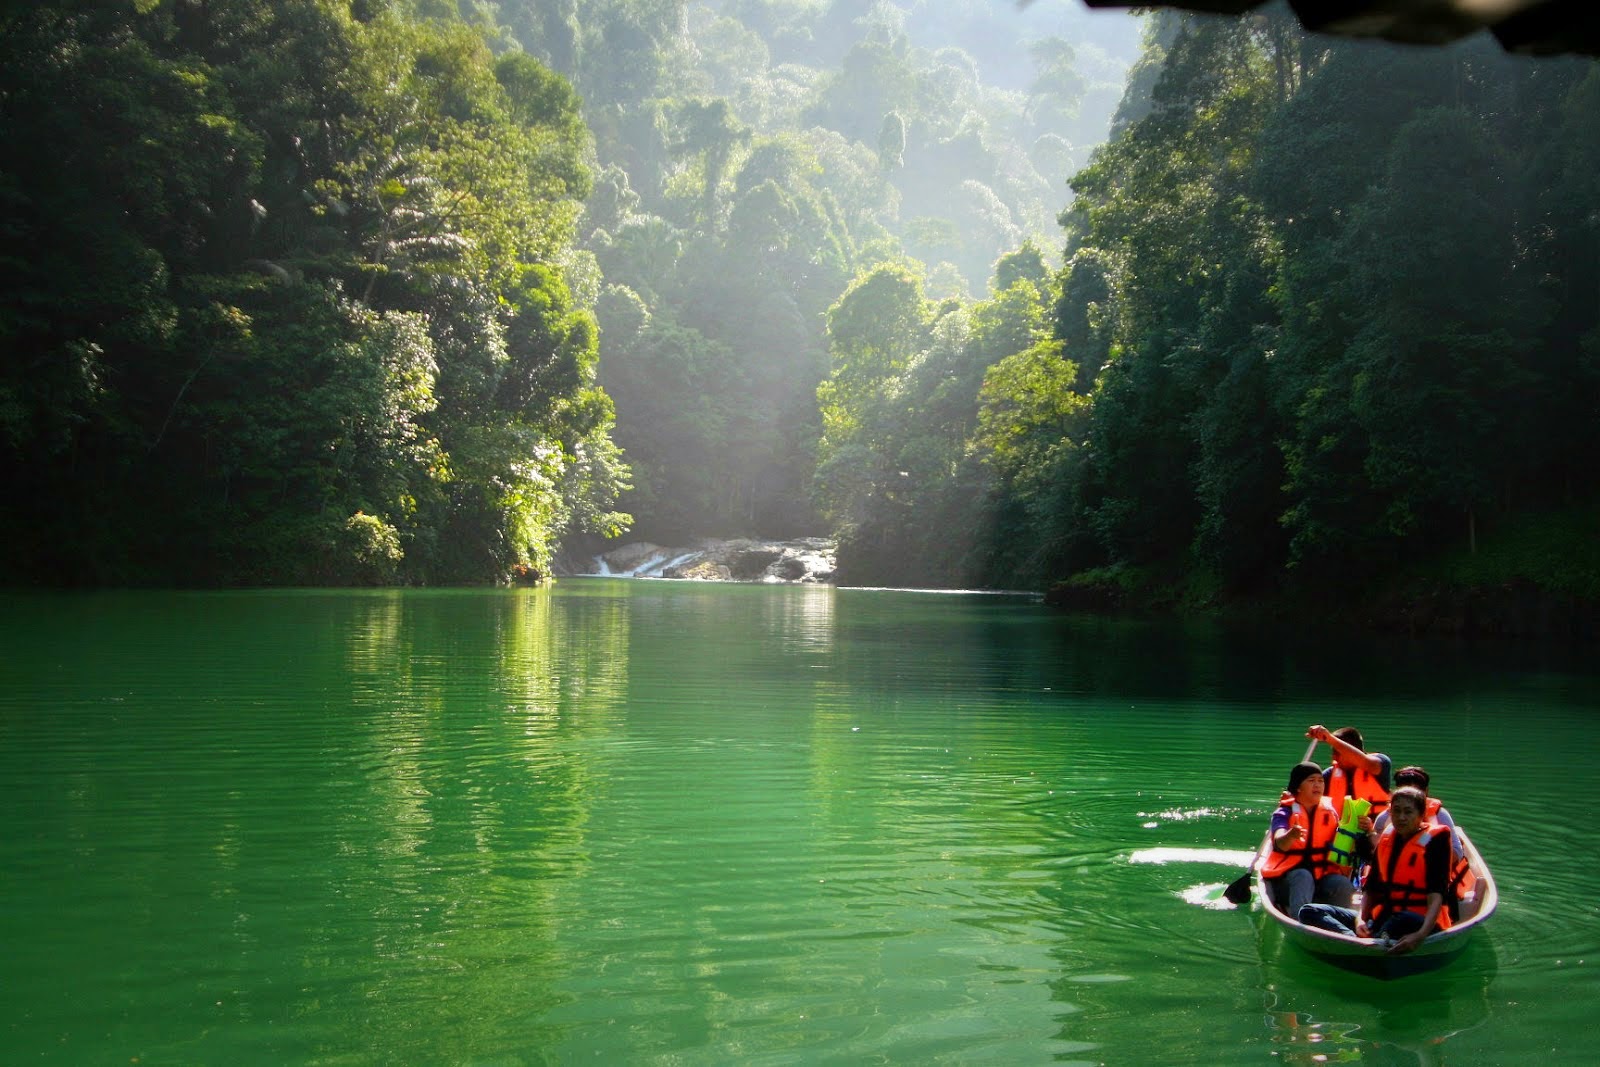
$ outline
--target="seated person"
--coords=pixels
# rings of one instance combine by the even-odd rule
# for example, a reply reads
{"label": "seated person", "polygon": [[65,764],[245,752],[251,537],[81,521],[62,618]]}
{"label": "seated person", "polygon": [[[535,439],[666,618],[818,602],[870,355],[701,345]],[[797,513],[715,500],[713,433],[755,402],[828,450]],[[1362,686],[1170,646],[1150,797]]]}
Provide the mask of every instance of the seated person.
{"label": "seated person", "polygon": [[[1430,776],[1421,766],[1406,766],[1395,773],[1394,780],[1396,788],[1411,786],[1420,790],[1426,798],[1425,818],[1436,825],[1453,828],[1455,823],[1447,808],[1443,807],[1441,801],[1429,795]],[[1388,813],[1379,813],[1374,822],[1373,835],[1375,841],[1388,824]],[[1452,834],[1454,851],[1459,856],[1462,851],[1461,841]]]}
{"label": "seated person", "polygon": [[1397,789],[1390,798],[1389,824],[1379,838],[1373,862],[1363,880],[1363,905],[1359,916],[1347,907],[1315,902],[1304,905],[1296,915],[1306,925],[1361,937],[1393,940],[1389,953],[1403,954],[1411,951],[1435,931],[1448,928],[1452,922],[1444,901],[1449,887],[1452,854],[1450,844],[1451,830],[1426,821],[1426,796],[1417,788],[1408,786]]}
{"label": "seated person", "polygon": [[1325,781],[1317,763],[1302,762],[1290,769],[1287,795],[1273,815],[1270,834],[1273,849],[1265,861],[1261,873],[1278,907],[1287,915],[1296,916],[1303,906],[1317,902],[1349,908],[1355,890],[1351,879],[1329,863],[1328,850],[1338,827],[1338,814],[1323,796]]}
{"label": "seated person", "polygon": [[[1430,796],[1429,789],[1431,779],[1426,769],[1412,765],[1395,772],[1395,787],[1410,786],[1418,788],[1426,798],[1425,818],[1430,824],[1451,828],[1452,849],[1453,853],[1450,888],[1446,901],[1453,918],[1459,918],[1459,901],[1476,885],[1476,877],[1470,870],[1460,835],[1454,832],[1455,822],[1449,812],[1438,799]],[[1377,818],[1371,840],[1374,844],[1388,824],[1388,816],[1385,812]]]}

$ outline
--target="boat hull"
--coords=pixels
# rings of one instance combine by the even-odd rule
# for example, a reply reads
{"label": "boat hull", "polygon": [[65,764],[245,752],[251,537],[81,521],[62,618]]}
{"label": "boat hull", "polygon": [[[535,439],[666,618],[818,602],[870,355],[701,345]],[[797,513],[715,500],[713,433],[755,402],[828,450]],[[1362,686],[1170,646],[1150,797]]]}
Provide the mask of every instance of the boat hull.
{"label": "boat hull", "polygon": [[1263,839],[1254,879],[1259,909],[1270,927],[1280,933],[1283,940],[1334,965],[1365,974],[1388,978],[1429,971],[1449,963],[1469,942],[1474,933],[1491,917],[1498,905],[1498,894],[1492,875],[1468,835],[1458,825],[1453,832],[1460,838],[1467,861],[1477,880],[1471,896],[1461,902],[1460,918],[1446,930],[1434,933],[1413,951],[1399,955],[1389,954],[1389,941],[1361,938],[1306,926],[1279,910],[1260,872],[1261,862],[1271,850],[1270,834]]}

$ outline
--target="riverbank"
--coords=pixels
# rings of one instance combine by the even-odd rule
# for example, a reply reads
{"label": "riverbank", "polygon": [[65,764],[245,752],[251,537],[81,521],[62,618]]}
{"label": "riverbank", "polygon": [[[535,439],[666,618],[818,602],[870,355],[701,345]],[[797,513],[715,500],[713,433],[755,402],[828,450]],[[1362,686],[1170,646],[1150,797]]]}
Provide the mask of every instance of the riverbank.
{"label": "riverbank", "polygon": [[1099,614],[1206,616],[1290,622],[1322,622],[1411,635],[1567,640],[1585,644],[1600,641],[1600,601],[1546,588],[1520,577],[1495,585],[1409,584],[1356,601],[1342,601],[1323,596],[1280,594],[1246,597],[1196,597],[1183,585],[1148,584],[1093,575],[1052,586],[1045,594],[1045,603],[1065,610]]}
{"label": "riverbank", "polygon": [[1380,569],[1337,585],[1297,586],[1288,581],[1250,593],[1227,590],[1213,577],[1175,560],[1145,567],[1117,566],[1076,573],[1047,589],[1046,602],[1064,609],[1084,612],[1212,616],[1329,623],[1404,634],[1572,641],[1585,644],[1600,642],[1600,503],[1517,516],[1488,527],[1477,544]]}

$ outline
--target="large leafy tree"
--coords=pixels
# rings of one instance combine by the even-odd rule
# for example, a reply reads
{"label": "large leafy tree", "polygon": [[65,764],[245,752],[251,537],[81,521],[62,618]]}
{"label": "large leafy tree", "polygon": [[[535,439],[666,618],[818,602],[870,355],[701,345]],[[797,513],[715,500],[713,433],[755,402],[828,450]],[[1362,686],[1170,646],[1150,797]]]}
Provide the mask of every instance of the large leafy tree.
{"label": "large leafy tree", "polygon": [[1550,507],[1575,498],[1570,462],[1593,454],[1593,273],[1577,205],[1592,182],[1577,99],[1593,99],[1593,73],[1574,65],[1520,66],[1484,47],[1413,53],[1302,39],[1277,16],[1248,23],[1163,19],[1138,83],[1130,87],[1124,132],[1073,180],[1078,200],[1062,217],[1072,252],[1055,312],[1055,337],[1097,373],[1079,438],[1070,430],[998,488],[993,510],[1044,547],[1039,557],[1066,571],[1104,563],[1142,565],[1167,576],[1209,572],[1235,591],[1289,582],[1345,595],[1396,562],[1474,545],[1482,527],[1518,508]]}
{"label": "large leafy tree", "polygon": [[524,58],[495,62],[479,36],[457,25],[409,22],[372,4],[244,1],[223,5],[131,3],[7,5],[0,54],[0,129],[12,149],[0,182],[12,210],[0,261],[14,292],[0,318],[13,359],[0,374],[6,477],[3,519],[30,572],[46,580],[262,581],[486,580],[545,565],[568,524],[615,525],[605,502],[620,489],[620,461],[606,438],[610,404],[595,389],[593,320],[571,302],[564,280],[579,202],[589,189],[577,100],[558,78]]}
{"label": "large leafy tree", "polygon": [[1071,551],[1061,536],[1057,518],[1069,508],[1060,496],[1076,480],[1091,402],[1077,388],[1079,369],[1064,356],[1065,344],[1052,339],[1006,356],[987,370],[981,390],[978,424],[972,440],[978,456],[988,465],[991,477],[984,505],[990,526],[975,577],[986,584],[1046,581]]}
{"label": "large leafy tree", "polygon": [[925,345],[932,316],[923,294],[920,275],[904,264],[883,265],[856,278],[827,315],[831,372],[817,390],[823,429],[818,455],[819,504],[836,522],[846,526],[858,520],[888,474],[890,457],[883,437],[894,402],[898,379]]}
{"label": "large leafy tree", "polygon": [[1504,496],[1514,472],[1528,469],[1528,428],[1519,426],[1516,398],[1526,393],[1530,380],[1523,361],[1541,324],[1529,292],[1515,273],[1515,220],[1504,167],[1476,121],[1460,110],[1420,110],[1394,137],[1384,178],[1360,203],[1348,237],[1349,253],[1361,259],[1361,298],[1369,313],[1353,341],[1349,358],[1356,364],[1352,408],[1370,442],[1365,473],[1386,502],[1383,524],[1395,534],[1406,534],[1441,508],[1463,517],[1464,540],[1472,539],[1477,511]]}
{"label": "large leafy tree", "polygon": [[725,455],[743,448],[750,436],[749,411],[741,403],[741,369],[732,350],[697,331],[666,319],[651,319],[642,302],[628,290],[610,290],[601,310],[615,321],[632,318],[632,330],[616,339],[604,360],[604,388],[631,417],[618,428],[620,445],[635,458],[636,500],[649,517],[640,534],[669,542],[707,533],[707,518],[736,516],[748,489],[727,475],[738,468],[726,461]]}
{"label": "large leafy tree", "polygon": [[1096,385],[1092,445],[1085,457],[1080,495],[1084,523],[1098,538],[1109,559],[1145,564],[1183,551],[1194,539],[1201,516],[1190,475],[1201,454],[1191,417],[1227,370],[1218,348],[1249,342],[1249,322],[1237,322],[1224,311],[1251,275],[1239,269],[1261,255],[1260,222],[1248,194],[1250,146],[1269,111],[1274,68],[1255,33],[1242,22],[1216,20],[1187,26],[1169,44],[1162,76],[1152,91],[1152,110],[1074,179],[1088,247],[1079,250],[1058,316],[1058,334],[1084,348],[1087,359],[1096,359],[1111,327],[1116,351]]}

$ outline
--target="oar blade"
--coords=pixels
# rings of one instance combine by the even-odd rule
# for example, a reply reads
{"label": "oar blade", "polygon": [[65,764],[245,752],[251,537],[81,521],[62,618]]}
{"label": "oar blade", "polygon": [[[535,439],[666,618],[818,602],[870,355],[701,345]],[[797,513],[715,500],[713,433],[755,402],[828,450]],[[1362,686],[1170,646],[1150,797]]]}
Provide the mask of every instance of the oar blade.
{"label": "oar blade", "polygon": [[1225,888],[1223,896],[1234,905],[1243,905],[1250,901],[1252,893],[1251,885],[1253,876],[1253,871],[1248,871]]}

